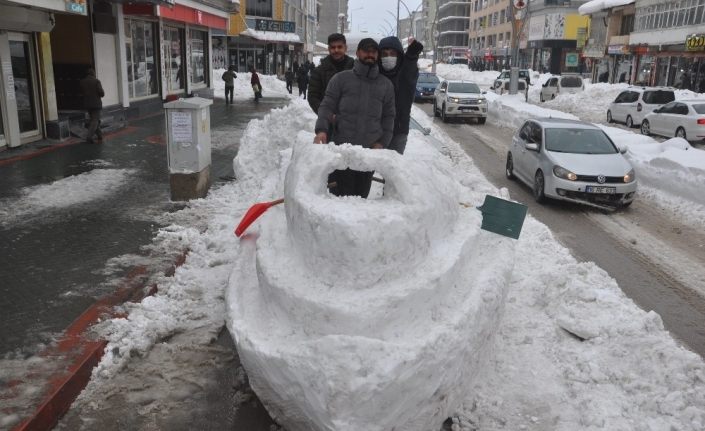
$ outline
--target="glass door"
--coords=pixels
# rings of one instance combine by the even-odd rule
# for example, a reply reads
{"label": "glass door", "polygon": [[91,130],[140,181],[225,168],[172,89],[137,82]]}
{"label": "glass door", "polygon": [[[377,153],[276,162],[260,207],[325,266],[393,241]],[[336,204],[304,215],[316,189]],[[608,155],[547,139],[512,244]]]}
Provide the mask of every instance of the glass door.
{"label": "glass door", "polygon": [[36,66],[34,59],[32,39],[30,35],[18,33],[9,33],[9,40],[12,69],[17,107],[21,140],[25,142],[37,139],[40,135],[39,116],[37,97]]}

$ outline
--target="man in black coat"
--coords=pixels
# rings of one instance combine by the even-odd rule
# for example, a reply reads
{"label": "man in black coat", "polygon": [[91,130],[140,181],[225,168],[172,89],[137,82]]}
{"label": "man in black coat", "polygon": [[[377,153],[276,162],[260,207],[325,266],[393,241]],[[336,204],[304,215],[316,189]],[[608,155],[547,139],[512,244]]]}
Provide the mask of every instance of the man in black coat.
{"label": "man in black coat", "polygon": [[325,95],[326,89],[332,77],[337,73],[344,70],[348,70],[353,69],[354,59],[346,55],[347,48],[345,36],[338,33],[334,33],[328,36],[328,49],[329,55],[322,59],[320,65],[311,72],[308,91],[308,101],[310,106],[316,114]]}
{"label": "man in black coat", "polygon": [[100,128],[100,115],[102,108],[102,98],[105,94],[100,81],[96,77],[95,70],[91,68],[87,72],[87,76],[80,81],[80,86],[84,100],[84,108],[87,112],[89,116],[89,124],[86,139],[86,143],[93,143],[93,136],[97,136],[97,141],[102,142],[103,137]]}
{"label": "man in black coat", "polygon": [[389,148],[403,154],[407,142],[410,118],[410,111],[414,100],[416,84],[419,75],[417,62],[419,54],[423,49],[423,45],[416,40],[412,40],[405,55],[400,40],[396,37],[391,36],[382,39],[379,44],[380,52],[380,73],[385,76],[393,83],[395,91],[395,106],[396,114],[393,135]]}

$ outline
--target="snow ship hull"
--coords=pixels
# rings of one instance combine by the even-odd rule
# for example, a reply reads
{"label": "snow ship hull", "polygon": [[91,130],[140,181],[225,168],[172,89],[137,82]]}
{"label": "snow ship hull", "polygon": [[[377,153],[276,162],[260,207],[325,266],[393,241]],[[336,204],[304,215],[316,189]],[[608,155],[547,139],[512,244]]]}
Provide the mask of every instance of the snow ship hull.
{"label": "snow ship hull", "polygon": [[[514,255],[512,240],[480,230],[481,212],[459,205],[460,189],[443,157],[411,158],[390,151],[368,150],[352,146],[314,145],[303,141],[295,145],[284,183],[285,205],[270,209],[259,222],[259,232],[242,240],[240,255],[232,272],[227,292],[228,324],[251,385],[274,419],[289,431],[339,430],[346,431],[437,430],[460,404],[491,351],[492,334],[502,313]],[[329,172],[348,167],[358,170],[374,170],[385,178],[384,196],[378,199],[336,198],[326,191]]]}

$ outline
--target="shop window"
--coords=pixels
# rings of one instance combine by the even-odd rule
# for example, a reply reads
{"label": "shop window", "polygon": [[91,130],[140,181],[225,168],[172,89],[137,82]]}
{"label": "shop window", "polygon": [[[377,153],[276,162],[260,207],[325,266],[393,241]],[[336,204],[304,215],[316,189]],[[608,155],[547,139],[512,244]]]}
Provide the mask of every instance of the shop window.
{"label": "shop window", "polygon": [[208,33],[204,31],[194,30],[190,30],[189,35],[191,50],[191,63],[191,84],[206,84],[207,58],[206,48],[207,50]]}
{"label": "shop window", "polygon": [[251,0],[246,3],[246,14],[250,16],[255,16],[259,17],[272,18],[272,0]]}
{"label": "shop window", "polygon": [[184,89],[184,75],[182,51],[183,41],[183,30],[171,26],[163,25],[162,48],[163,63],[165,71],[167,88],[167,92],[172,93]]}
{"label": "shop window", "polygon": [[125,29],[128,91],[130,99],[135,99],[154,95],[158,93],[158,77],[157,68],[155,60],[155,48],[154,23],[139,20],[125,19]]}

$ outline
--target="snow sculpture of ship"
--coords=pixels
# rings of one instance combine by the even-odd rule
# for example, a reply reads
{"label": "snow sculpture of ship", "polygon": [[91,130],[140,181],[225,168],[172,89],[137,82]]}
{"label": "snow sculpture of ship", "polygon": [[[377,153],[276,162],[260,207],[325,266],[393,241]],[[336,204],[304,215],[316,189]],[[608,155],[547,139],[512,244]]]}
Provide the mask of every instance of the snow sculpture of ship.
{"label": "snow sculpture of ship", "polygon": [[[295,144],[284,182],[284,205],[270,209],[260,220],[257,238],[245,238],[227,290],[228,324],[251,385],[272,416],[289,431],[339,430],[344,431],[435,430],[458,407],[490,351],[492,335],[502,310],[514,255],[512,240],[480,230],[481,212],[459,205],[460,188],[445,158],[437,154],[426,157],[401,156],[392,151],[368,150],[348,145],[314,145],[308,141]],[[348,167],[357,170],[374,170],[386,180],[383,198],[334,197],[326,191],[329,172]]]}

